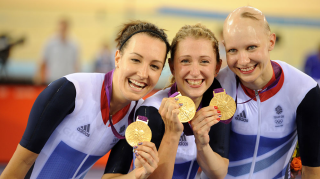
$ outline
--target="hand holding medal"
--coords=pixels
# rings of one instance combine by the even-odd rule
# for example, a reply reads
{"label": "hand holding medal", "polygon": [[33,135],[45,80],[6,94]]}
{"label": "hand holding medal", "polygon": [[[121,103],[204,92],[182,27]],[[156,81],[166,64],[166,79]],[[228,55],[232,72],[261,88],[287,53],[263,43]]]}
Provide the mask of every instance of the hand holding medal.
{"label": "hand holding medal", "polygon": [[171,97],[175,97],[177,102],[177,103],[181,103],[182,105],[179,109],[180,111],[178,117],[181,123],[185,123],[191,121],[195,115],[196,111],[196,108],[194,103],[190,98],[186,96],[182,96],[179,92],[177,92],[170,96]]}
{"label": "hand holding medal", "polygon": [[210,102],[210,106],[217,106],[220,111],[221,111],[221,115],[220,122],[227,124],[230,123],[233,116],[236,110],[236,104],[232,97],[230,95],[226,94],[225,90],[222,88],[217,88],[219,89],[215,89],[213,93],[213,97]]}

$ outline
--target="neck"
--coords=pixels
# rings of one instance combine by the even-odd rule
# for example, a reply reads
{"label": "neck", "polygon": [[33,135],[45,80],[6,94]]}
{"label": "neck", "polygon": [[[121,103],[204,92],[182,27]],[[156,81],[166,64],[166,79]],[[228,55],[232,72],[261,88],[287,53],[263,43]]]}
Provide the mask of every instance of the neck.
{"label": "neck", "polygon": [[196,110],[197,110],[202,100],[202,98],[203,96],[196,98],[191,98],[195,104],[196,108]]}
{"label": "neck", "polygon": [[129,104],[132,101],[126,100],[128,99],[123,98],[119,91],[119,87],[117,82],[118,80],[118,76],[115,69],[113,74],[112,83],[112,94],[110,104],[110,114],[112,115],[114,114]]}
{"label": "neck", "polygon": [[259,90],[263,88],[264,86],[268,84],[268,83],[271,79],[273,75],[273,69],[270,61],[267,66],[265,70],[261,76],[259,78],[252,82],[246,82],[240,79],[241,83],[248,88],[254,90]]}

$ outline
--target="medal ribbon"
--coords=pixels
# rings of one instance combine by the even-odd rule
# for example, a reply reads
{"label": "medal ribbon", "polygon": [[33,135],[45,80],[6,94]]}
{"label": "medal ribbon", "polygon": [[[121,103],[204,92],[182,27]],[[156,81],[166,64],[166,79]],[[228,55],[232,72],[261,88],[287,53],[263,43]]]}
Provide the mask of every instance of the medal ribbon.
{"label": "medal ribbon", "polygon": [[[168,93],[169,98],[170,97],[174,97],[178,95],[180,93],[178,92],[177,91],[177,85],[175,82],[171,87]],[[187,122],[182,124],[184,125],[184,134],[186,134],[188,136],[193,135],[193,131],[191,125]],[[202,104],[201,102],[197,110],[197,111],[201,109],[202,108]]]}
{"label": "medal ribbon", "polygon": [[[112,84],[113,74],[114,70],[111,71],[105,74],[104,82],[105,86],[106,96],[107,96],[108,104],[109,109],[110,109],[110,104],[112,93]],[[109,110],[109,114],[106,116],[109,116],[109,123],[110,123],[113,134],[119,139],[125,139],[125,137],[119,134],[116,130],[113,124],[111,119],[110,110]],[[134,112],[136,107],[138,103],[138,101],[136,101],[135,105],[131,111],[128,118],[128,125],[132,123],[133,122]]]}
{"label": "medal ribbon", "polygon": [[[259,92],[258,91],[258,96],[259,95],[269,90],[270,90],[275,87],[278,83],[281,77],[282,72],[281,67],[274,62],[271,61],[271,62],[273,69],[274,72],[276,77],[276,80],[263,90]],[[257,95],[256,95],[252,98],[246,101],[241,103],[237,103],[238,85],[239,87],[240,81],[240,80],[238,76],[236,76],[236,84],[237,82],[236,89],[236,101],[235,99],[236,105],[239,104],[243,104],[248,102],[254,99]]]}

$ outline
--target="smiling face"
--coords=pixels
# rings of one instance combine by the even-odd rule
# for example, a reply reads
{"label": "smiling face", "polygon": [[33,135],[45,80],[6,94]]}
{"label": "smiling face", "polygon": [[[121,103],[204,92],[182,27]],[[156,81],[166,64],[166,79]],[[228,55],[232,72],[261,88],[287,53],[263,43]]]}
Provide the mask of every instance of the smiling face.
{"label": "smiling face", "polygon": [[216,53],[214,51],[211,41],[207,39],[203,38],[195,38],[189,36],[179,42],[176,50],[174,55],[174,59],[170,61],[169,65],[172,73],[175,78],[177,85],[178,90],[183,96],[187,96],[194,100],[194,101],[198,98],[202,98],[203,93],[210,87],[213,82],[215,75],[219,70],[220,66],[217,67]]}
{"label": "smiling face", "polygon": [[238,17],[231,20],[225,22],[223,36],[224,34],[224,42],[226,50],[227,62],[230,69],[239,77],[241,82],[246,86],[252,89],[260,89],[268,83],[272,76],[273,72],[270,60],[269,50],[270,51],[273,49],[275,44],[276,35],[266,31],[265,24],[258,21],[247,18],[242,18]]}
{"label": "smiling face", "polygon": [[132,101],[138,100],[143,97],[151,91],[157,83],[160,76],[163,67],[165,62],[166,52],[166,46],[164,42],[159,39],[149,36],[143,33],[139,33],[132,36],[128,42],[122,54],[120,54],[119,49],[116,53],[116,57],[115,60],[116,68],[113,79],[113,93],[116,97],[119,102]]}

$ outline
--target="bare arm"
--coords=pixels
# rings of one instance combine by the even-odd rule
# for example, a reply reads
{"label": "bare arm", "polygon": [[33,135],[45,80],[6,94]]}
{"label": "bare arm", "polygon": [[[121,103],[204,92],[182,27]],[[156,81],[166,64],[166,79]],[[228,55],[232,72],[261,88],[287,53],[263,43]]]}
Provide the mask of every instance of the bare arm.
{"label": "bare arm", "polygon": [[302,166],[302,179],[319,179],[320,175],[320,167],[314,167]]}
{"label": "bare arm", "polygon": [[175,159],[176,155],[181,134],[183,130],[183,124],[178,120],[179,107],[174,98],[164,98],[159,109],[159,112],[165,124],[165,132],[160,145],[158,153],[159,153],[159,157],[160,161],[159,162],[158,167],[152,174],[149,178],[153,179],[157,178],[161,179],[166,178],[172,178],[173,174]]}
{"label": "bare arm", "polygon": [[214,152],[208,144],[200,149],[198,147],[197,152],[197,161],[199,164],[204,173],[209,177],[207,178],[223,178],[226,176],[229,163],[229,160],[220,156],[220,155]]}
{"label": "bare arm", "polygon": [[18,144],[18,146],[16,150],[8,164],[0,177],[0,179],[20,179],[24,178],[27,173],[35,161],[38,156],[38,154],[32,152]]}
{"label": "bare arm", "polygon": [[194,134],[197,147],[197,160],[201,168],[206,175],[210,178],[218,178],[218,179],[226,177],[229,161],[229,160],[220,156],[220,155],[213,151],[209,143],[210,139],[209,134],[211,127],[219,122],[219,115],[221,115],[219,110],[212,106],[208,106],[203,108],[197,112],[194,118],[191,123]]}

